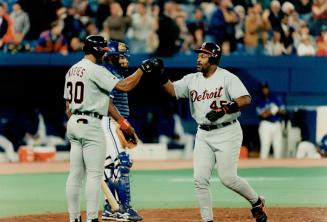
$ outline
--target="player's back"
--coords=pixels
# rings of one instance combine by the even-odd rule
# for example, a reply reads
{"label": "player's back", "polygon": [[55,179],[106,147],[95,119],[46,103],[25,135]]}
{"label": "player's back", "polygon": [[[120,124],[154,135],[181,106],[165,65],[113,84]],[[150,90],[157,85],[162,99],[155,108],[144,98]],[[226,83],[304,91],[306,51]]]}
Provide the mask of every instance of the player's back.
{"label": "player's back", "polygon": [[79,112],[92,112],[97,113],[103,115],[107,115],[107,113],[109,102],[108,94],[117,83],[118,79],[112,76],[109,77],[107,70],[100,66],[94,63],[87,59],[83,59],[77,63],[70,68],[66,75],[65,92],[65,97],[70,104],[70,109],[72,113]]}

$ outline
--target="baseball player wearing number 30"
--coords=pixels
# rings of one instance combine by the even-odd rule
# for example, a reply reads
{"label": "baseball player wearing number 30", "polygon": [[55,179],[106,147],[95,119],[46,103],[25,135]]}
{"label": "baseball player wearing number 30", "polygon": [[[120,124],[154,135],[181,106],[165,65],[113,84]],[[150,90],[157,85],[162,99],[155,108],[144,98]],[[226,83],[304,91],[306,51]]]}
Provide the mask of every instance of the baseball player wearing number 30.
{"label": "baseball player wearing number 30", "polygon": [[197,131],[193,159],[195,191],[199,203],[202,220],[206,222],[213,222],[213,216],[211,195],[209,189],[209,185],[212,171],[216,164],[220,179],[223,185],[241,195],[251,203],[252,207],[251,211],[257,222],[267,222],[267,216],[264,210],[264,199],[255,192],[248,182],[237,176],[237,167],[239,156],[239,151],[243,137],[241,128],[237,119],[240,115],[240,110],[251,103],[251,98],[247,90],[238,77],[226,70],[218,67],[221,56],[221,50],[219,46],[211,42],[204,42],[200,48],[194,51],[198,53],[197,62],[197,72],[185,76],[180,80],[173,82],[170,81],[164,71],[162,59],[160,61],[162,66],[158,74],[158,80],[168,94],[177,98],[189,98],[191,113],[199,126]]}
{"label": "baseball player wearing number 30", "polygon": [[80,213],[80,202],[79,197],[83,179],[86,174],[86,200],[87,222],[98,222],[99,197],[101,180],[103,175],[106,152],[106,146],[105,135],[101,125],[101,119],[108,114],[110,92],[114,89],[124,92],[127,92],[134,88],[140,80],[143,74],[151,71],[154,63],[149,60],[145,60],[135,72],[127,78],[120,80],[106,69],[98,64],[102,63],[104,54],[108,51],[107,42],[102,36],[91,35],[86,38],[83,50],[85,54],[84,58],[71,67],[67,73],[65,79],[65,84],[64,97],[66,100],[66,112],[69,118],[67,126],[67,134],[71,144],[70,157],[70,170],[66,185],[67,198],[69,215],[70,222],[81,222]]}

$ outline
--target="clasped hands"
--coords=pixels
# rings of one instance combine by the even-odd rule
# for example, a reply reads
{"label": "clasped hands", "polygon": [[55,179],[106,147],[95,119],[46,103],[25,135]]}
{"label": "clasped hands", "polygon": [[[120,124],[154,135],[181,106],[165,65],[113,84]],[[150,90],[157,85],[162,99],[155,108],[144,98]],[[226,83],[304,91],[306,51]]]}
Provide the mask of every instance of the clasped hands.
{"label": "clasped hands", "polygon": [[164,71],[164,63],[162,59],[158,58],[151,58],[153,59],[148,59],[143,61],[139,68],[144,72],[142,73],[150,74],[148,73],[153,73],[159,81],[161,85],[163,85],[168,82],[168,78],[166,73]]}

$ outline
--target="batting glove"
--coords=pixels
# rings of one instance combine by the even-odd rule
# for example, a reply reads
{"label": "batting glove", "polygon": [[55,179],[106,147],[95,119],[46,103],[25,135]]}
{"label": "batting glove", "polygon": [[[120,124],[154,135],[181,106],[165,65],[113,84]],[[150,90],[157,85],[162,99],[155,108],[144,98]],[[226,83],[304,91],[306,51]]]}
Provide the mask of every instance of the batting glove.
{"label": "batting glove", "polygon": [[225,113],[224,109],[218,108],[219,109],[212,110],[206,114],[206,118],[212,122],[218,121],[217,120],[225,115]]}
{"label": "batting glove", "polygon": [[154,68],[154,61],[153,63],[152,59],[146,59],[148,60],[144,60],[140,66],[139,68],[144,72],[142,73],[151,73]]}

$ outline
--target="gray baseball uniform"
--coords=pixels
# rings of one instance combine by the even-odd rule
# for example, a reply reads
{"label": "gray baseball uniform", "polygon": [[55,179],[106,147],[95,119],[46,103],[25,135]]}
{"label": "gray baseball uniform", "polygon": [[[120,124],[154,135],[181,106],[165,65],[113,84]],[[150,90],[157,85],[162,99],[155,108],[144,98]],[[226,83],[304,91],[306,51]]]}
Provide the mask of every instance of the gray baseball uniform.
{"label": "gray baseball uniform", "polygon": [[86,196],[87,218],[91,220],[98,217],[99,202],[100,184],[103,175],[106,150],[105,138],[103,130],[101,126],[101,117],[107,115],[109,103],[109,98],[108,96],[119,80],[103,67],[93,63],[87,59],[83,59],[70,68],[66,75],[64,97],[70,104],[69,109],[73,114],[68,121],[67,130],[67,134],[71,144],[70,159],[70,172],[67,181],[66,188],[68,203],[68,208],[70,216],[70,221],[80,217],[79,195],[83,178],[86,173]]}
{"label": "gray baseball uniform", "polygon": [[[252,203],[255,203],[258,199],[258,195],[245,180],[237,176],[237,168],[239,156],[239,149],[241,146],[243,136],[241,128],[236,118],[240,116],[240,112],[230,114],[226,114],[213,123],[206,118],[206,114],[213,108],[219,108],[222,104],[226,104],[234,100],[239,97],[249,94],[242,82],[235,75],[224,69],[218,67],[213,75],[206,79],[201,72],[190,74],[180,80],[173,82],[176,98],[189,98],[191,112],[192,116],[200,126],[205,125],[204,127],[199,127],[196,135],[194,153],[194,160],[193,160],[195,188],[203,221],[209,221],[213,220],[212,204],[211,195],[209,189],[209,181],[211,177],[212,171],[216,163],[221,183],[240,194]],[[218,129],[205,129],[209,125],[215,125]]]}

